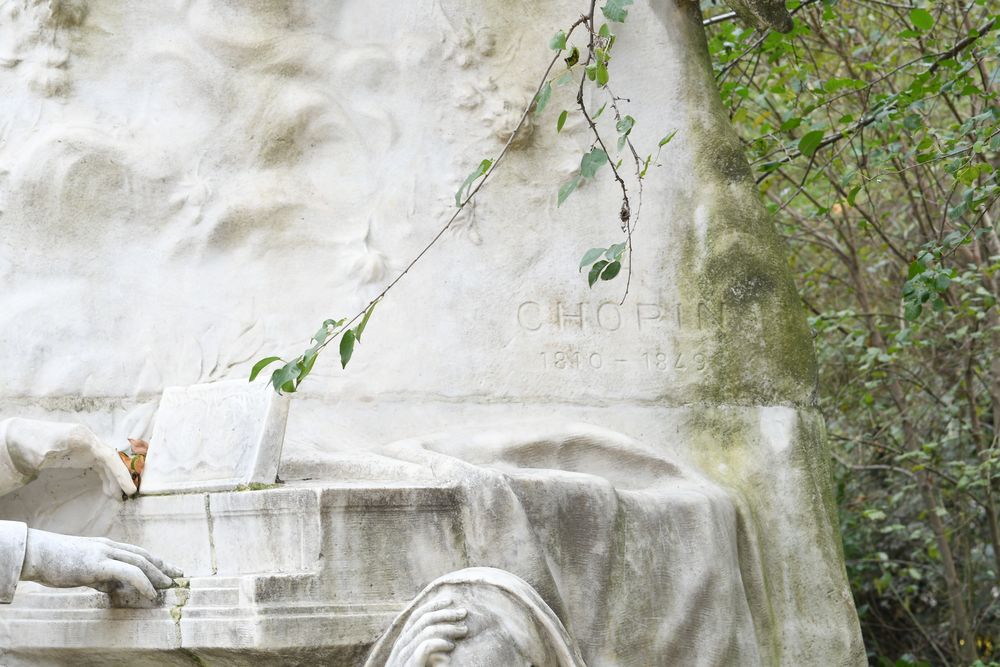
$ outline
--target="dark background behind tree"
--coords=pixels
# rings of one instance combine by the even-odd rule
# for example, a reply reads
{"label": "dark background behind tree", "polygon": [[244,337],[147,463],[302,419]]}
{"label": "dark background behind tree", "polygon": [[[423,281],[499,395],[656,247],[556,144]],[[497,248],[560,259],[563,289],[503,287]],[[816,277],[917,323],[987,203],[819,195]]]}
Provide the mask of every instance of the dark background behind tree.
{"label": "dark background behind tree", "polygon": [[905,0],[816,1],[789,4],[797,19],[791,34],[753,32],[710,2],[702,2],[709,20],[709,42],[722,92],[765,194],[787,239],[801,294],[810,312],[821,369],[821,403],[829,425],[848,571],[873,665],[965,665],[1000,661],[1000,486],[1000,355],[1000,241],[996,220],[1000,142],[1000,1],[912,2]]}

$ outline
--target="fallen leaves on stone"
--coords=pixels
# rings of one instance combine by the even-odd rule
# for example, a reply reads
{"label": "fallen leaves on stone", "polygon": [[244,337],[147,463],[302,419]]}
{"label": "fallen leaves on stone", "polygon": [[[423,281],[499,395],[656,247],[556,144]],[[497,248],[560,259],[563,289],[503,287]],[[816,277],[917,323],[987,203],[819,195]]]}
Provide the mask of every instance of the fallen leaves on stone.
{"label": "fallen leaves on stone", "polygon": [[128,451],[118,451],[119,455],[122,461],[131,474],[132,480],[138,490],[141,483],[141,477],[144,470],[145,460],[149,445],[145,440],[129,438],[130,448]]}

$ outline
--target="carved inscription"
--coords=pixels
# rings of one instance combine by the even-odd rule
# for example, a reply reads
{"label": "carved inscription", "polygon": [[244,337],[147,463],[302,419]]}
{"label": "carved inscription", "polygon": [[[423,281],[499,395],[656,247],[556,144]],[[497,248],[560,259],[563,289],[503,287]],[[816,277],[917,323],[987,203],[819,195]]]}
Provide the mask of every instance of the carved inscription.
{"label": "carved inscription", "polygon": [[700,301],[693,309],[688,306],[682,308],[681,304],[667,304],[639,302],[620,305],[614,302],[590,303],[574,303],[559,301],[548,303],[525,301],[518,305],[516,315],[519,326],[523,331],[554,334],[559,333],[618,332],[643,333],[661,330],[678,330],[682,329],[698,331],[724,327],[727,323],[722,302],[715,305]]}
{"label": "carved inscription", "polygon": [[625,353],[608,354],[595,351],[586,351],[575,349],[560,350],[539,352],[540,370],[600,370],[606,368],[625,371],[658,372],[663,373],[693,371],[702,372],[707,368],[708,360],[707,355],[702,352],[687,353],[652,350],[643,350],[638,355]]}
{"label": "carved inscription", "polygon": [[517,326],[526,334],[525,341],[544,345],[534,352],[538,370],[542,372],[616,372],[648,377],[663,375],[672,378],[682,376],[693,379],[707,371],[711,360],[705,334],[731,324],[722,306],[704,302],[688,305],[647,302],[632,302],[623,305],[609,301],[593,303],[557,301],[525,301],[518,304],[516,312]]}

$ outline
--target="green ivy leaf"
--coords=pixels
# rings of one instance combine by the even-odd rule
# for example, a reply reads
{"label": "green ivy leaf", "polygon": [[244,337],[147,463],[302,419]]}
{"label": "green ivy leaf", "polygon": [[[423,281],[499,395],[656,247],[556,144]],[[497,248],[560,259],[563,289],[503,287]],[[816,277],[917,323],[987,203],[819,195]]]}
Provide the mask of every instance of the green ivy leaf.
{"label": "green ivy leaf", "polygon": [[566,46],[567,34],[563,31],[559,31],[550,39],[549,45],[551,49],[559,51],[563,50]]}
{"label": "green ivy leaf", "polygon": [[493,162],[488,159],[483,159],[479,165],[463,182],[461,186],[456,193],[455,198],[456,206],[461,206],[464,197],[463,193],[467,191],[476,180],[486,174]]}
{"label": "green ivy leaf", "polygon": [[615,261],[608,264],[606,268],[602,272],[600,278],[604,281],[609,281],[615,278],[619,274],[622,265],[620,261]]}
{"label": "green ivy leaf", "polygon": [[607,248],[592,248],[586,252],[581,260],[579,268],[580,270],[584,267],[592,264],[606,252]]}
{"label": "green ivy leaf", "polygon": [[552,87],[550,82],[546,82],[536,97],[536,101],[534,113],[535,117],[539,117],[547,105],[552,93]]}
{"label": "green ivy leaf", "polygon": [[604,268],[609,264],[606,260],[602,260],[595,263],[588,274],[588,285],[592,288],[599,278]]}
{"label": "green ivy leaf", "polygon": [[322,345],[335,329],[343,324],[345,320],[343,319],[338,320],[326,319],[321,326],[313,336],[312,339],[317,345]]}
{"label": "green ivy leaf", "polygon": [[580,171],[583,178],[591,178],[595,176],[600,167],[608,161],[608,157],[604,150],[598,148],[594,148],[582,157]]}
{"label": "green ivy leaf", "polygon": [[560,206],[580,185],[583,179],[578,176],[575,176],[569,181],[563,184],[560,188],[558,194],[558,201],[557,206]]}
{"label": "green ivy leaf", "polygon": [[596,75],[595,79],[597,84],[601,86],[606,85],[609,81],[609,73],[607,67],[605,63],[602,63],[597,66]]}
{"label": "green ivy leaf", "polygon": [[660,140],[658,144],[658,148],[661,148],[665,146],[670,143],[670,141],[674,138],[677,133],[676,129],[664,137]]}
{"label": "green ivy leaf", "polygon": [[824,132],[820,130],[814,130],[804,135],[800,140],[798,144],[798,148],[801,153],[808,157],[812,157],[818,149],[824,137]]}
{"label": "green ivy leaf", "polygon": [[346,330],[343,335],[340,344],[340,355],[342,368],[346,368],[352,356],[356,339],[356,335],[354,330]]}
{"label": "green ivy leaf", "polygon": [[909,302],[905,304],[904,313],[904,318],[908,321],[914,321],[919,318],[922,310],[922,305],[918,302]]}
{"label": "green ivy leaf", "polygon": [[599,109],[596,113],[592,118],[592,120],[596,121],[603,113],[607,105],[606,101]]}
{"label": "green ivy leaf", "polygon": [[288,363],[273,373],[270,380],[273,387],[278,393],[294,393],[296,389],[295,381],[299,376],[301,371],[300,358]]}
{"label": "green ivy leaf", "polygon": [[[578,47],[573,47],[569,55],[564,60],[568,68],[571,68],[579,62],[580,53]],[[568,77],[568,72],[567,75],[563,75]]]}
{"label": "green ivy leaf", "polygon": [[635,120],[631,115],[627,115],[617,121],[616,128],[620,134],[617,147],[620,152],[629,138],[628,137],[635,124]]}
{"label": "green ivy leaf", "polygon": [[616,126],[617,131],[621,134],[627,134],[631,131],[635,124],[635,120],[631,115],[627,115],[617,121]]}
{"label": "green ivy leaf", "polygon": [[915,27],[922,31],[928,31],[935,25],[935,19],[929,11],[919,8],[915,8],[910,11],[909,15],[911,21]]}
{"label": "green ivy leaf", "polygon": [[601,7],[601,11],[608,20],[621,23],[626,22],[628,11],[624,8],[633,4],[633,0],[608,0],[606,4]]}
{"label": "green ivy leaf", "polygon": [[645,178],[647,172],[653,157],[652,154],[648,154],[646,158],[642,169],[639,175],[640,180],[641,179]]}
{"label": "green ivy leaf", "polygon": [[296,387],[300,385],[311,372],[319,355],[319,351],[315,348],[307,351],[301,358],[301,371],[296,382]]}
{"label": "green ivy leaf", "polygon": [[792,117],[782,123],[779,129],[783,132],[787,132],[795,129],[802,123],[802,119],[798,117]]}
{"label": "green ivy leaf", "polygon": [[925,272],[927,268],[925,264],[921,259],[912,261],[910,265],[908,271],[908,280],[911,280],[915,277]]}
{"label": "green ivy leaf", "polygon": [[862,188],[861,186],[855,186],[848,195],[847,200],[851,206],[855,206],[856,198]]}
{"label": "green ivy leaf", "polygon": [[606,252],[606,256],[608,260],[613,261],[620,260],[627,246],[627,242],[620,242],[622,243],[615,244],[609,247]]}
{"label": "green ivy leaf", "polygon": [[281,357],[272,356],[259,360],[252,368],[251,373],[249,378],[249,382],[253,382],[264,368],[276,361],[282,361]]}
{"label": "green ivy leaf", "polygon": [[557,133],[562,130],[568,117],[568,110],[563,110],[560,114],[557,121]]}
{"label": "green ivy leaf", "polygon": [[356,328],[356,338],[359,343],[361,341],[361,337],[375,308],[379,301],[377,298],[368,308],[360,324]]}

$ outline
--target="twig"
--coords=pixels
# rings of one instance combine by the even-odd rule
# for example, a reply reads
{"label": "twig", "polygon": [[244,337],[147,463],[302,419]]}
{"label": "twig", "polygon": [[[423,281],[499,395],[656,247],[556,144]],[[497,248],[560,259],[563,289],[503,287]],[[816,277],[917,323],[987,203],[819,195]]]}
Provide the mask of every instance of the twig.
{"label": "twig", "polygon": [[[720,83],[724,81],[729,72],[744,56],[753,51],[766,39],[771,30],[767,28],[755,42],[730,62],[716,77],[717,81]],[[820,0],[805,0],[802,4],[789,12],[792,16],[809,6]],[[734,11],[731,16],[727,15],[725,19],[719,17],[715,17],[702,22],[705,26],[720,22],[736,16]]]}
{"label": "twig", "polygon": [[720,14],[703,20],[703,26],[708,26],[727,21],[736,18],[737,15],[735,11],[731,11],[726,13]]}
{"label": "twig", "polygon": [[[622,204],[619,215],[623,230],[627,237],[626,241],[629,255],[625,293],[621,301],[622,304],[627,296],[630,283],[632,270],[631,263],[632,252],[631,225],[631,207],[626,184],[621,176],[615,163],[596,126],[595,122],[588,112],[583,97],[584,86],[588,77],[587,68],[593,60],[595,55],[595,39],[597,35],[594,29],[594,23],[596,0],[591,0],[588,14],[582,17],[589,33],[588,50],[587,59],[584,65],[576,97],[577,103],[595,138],[595,143],[599,145],[603,151],[614,176],[622,192]],[[614,95],[609,91],[613,108],[616,108]]]}
{"label": "twig", "polygon": [[[626,224],[628,257],[628,263],[625,289],[619,305],[623,305],[629,292],[632,274],[632,235],[640,218],[643,200],[643,184],[642,161],[631,140],[630,135],[626,135],[625,140],[635,162],[638,191],[637,202],[635,214]],[[605,87],[611,99],[611,105],[616,121],[622,121],[622,115],[617,104],[618,100],[630,101],[626,98],[616,97],[609,86]]]}
{"label": "twig", "polygon": [[587,76],[586,69],[592,61],[594,56],[594,41],[596,34],[593,29],[594,10],[596,5],[596,0],[591,0],[589,15],[584,20],[590,34],[588,49],[588,57],[581,78],[577,94],[577,102],[595,138],[595,142],[599,145],[605,154],[614,176],[622,191],[623,202],[620,214],[621,222],[626,226],[631,216],[630,211],[630,204],[626,184],[619,172],[596,126],[595,122],[588,112],[583,99],[583,91]]}
{"label": "twig", "polygon": [[[934,60],[927,71],[934,72],[946,60],[952,58],[991,30],[996,24],[995,18],[977,29],[976,33],[960,41],[950,48],[934,55]],[[878,111],[862,118],[846,129],[824,137],[814,151],[814,153],[847,137],[856,134],[879,119],[887,107],[883,107]],[[929,56],[921,56],[895,68],[892,72],[877,79],[867,86],[868,88],[894,73],[919,62],[925,61]],[[773,164],[777,165],[786,163],[802,155],[801,151],[796,148]],[[756,180],[758,184],[767,179],[772,173],[773,169],[759,176]],[[747,52],[756,46],[762,40],[758,40]]]}

